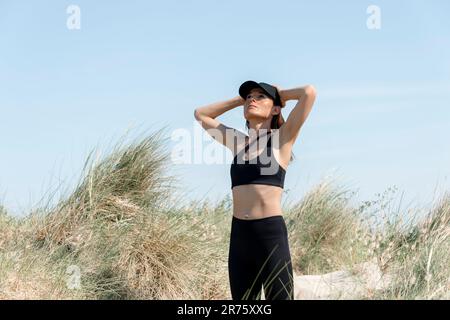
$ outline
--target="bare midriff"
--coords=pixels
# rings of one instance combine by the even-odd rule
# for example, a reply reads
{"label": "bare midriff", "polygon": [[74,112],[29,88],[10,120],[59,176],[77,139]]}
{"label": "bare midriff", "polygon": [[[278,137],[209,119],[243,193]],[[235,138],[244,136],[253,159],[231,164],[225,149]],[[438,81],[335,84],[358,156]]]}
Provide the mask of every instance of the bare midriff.
{"label": "bare midriff", "polygon": [[281,200],[283,189],[277,186],[258,184],[250,184],[246,185],[235,186],[232,190],[233,198],[233,215],[237,218],[245,220],[258,219],[264,218],[277,215],[282,215]]}

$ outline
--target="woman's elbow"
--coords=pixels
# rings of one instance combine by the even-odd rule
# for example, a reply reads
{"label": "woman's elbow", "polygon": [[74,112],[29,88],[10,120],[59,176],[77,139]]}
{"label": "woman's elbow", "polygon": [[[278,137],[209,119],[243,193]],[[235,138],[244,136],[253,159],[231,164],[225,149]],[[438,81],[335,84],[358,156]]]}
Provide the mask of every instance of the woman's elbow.
{"label": "woman's elbow", "polygon": [[317,93],[317,92],[314,86],[312,85],[308,85],[305,89],[305,93],[310,96],[314,96],[315,97]]}
{"label": "woman's elbow", "polygon": [[200,120],[201,114],[200,110],[198,109],[200,108],[196,108],[195,110],[194,108],[194,116],[196,120]]}

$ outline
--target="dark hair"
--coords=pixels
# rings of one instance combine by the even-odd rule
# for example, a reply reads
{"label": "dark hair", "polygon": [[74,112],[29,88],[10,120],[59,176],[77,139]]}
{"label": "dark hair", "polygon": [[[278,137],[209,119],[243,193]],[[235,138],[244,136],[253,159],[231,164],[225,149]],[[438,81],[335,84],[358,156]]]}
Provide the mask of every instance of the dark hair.
{"label": "dark hair", "polygon": [[[279,129],[283,124],[280,126],[279,127],[278,122],[281,112],[280,110],[280,113],[276,115],[272,116],[271,124],[270,128],[273,129]],[[249,126],[249,122],[247,119],[246,122],[247,131],[249,131],[250,127]],[[292,152],[291,156],[290,161],[293,161],[294,159],[294,153]],[[275,101],[270,97],[269,98],[274,102],[274,106],[275,105]]]}

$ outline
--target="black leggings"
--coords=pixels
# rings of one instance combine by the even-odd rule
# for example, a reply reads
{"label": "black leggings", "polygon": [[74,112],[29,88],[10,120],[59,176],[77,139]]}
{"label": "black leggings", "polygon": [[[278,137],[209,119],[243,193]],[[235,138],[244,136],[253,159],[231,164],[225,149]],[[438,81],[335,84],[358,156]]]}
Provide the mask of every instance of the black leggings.
{"label": "black leggings", "polygon": [[233,300],[260,300],[261,288],[263,285],[265,300],[292,300],[294,293],[292,264],[288,242],[287,228],[284,219],[281,215],[273,216],[259,219],[245,220],[237,218],[233,215],[230,239],[228,266],[231,294]]}

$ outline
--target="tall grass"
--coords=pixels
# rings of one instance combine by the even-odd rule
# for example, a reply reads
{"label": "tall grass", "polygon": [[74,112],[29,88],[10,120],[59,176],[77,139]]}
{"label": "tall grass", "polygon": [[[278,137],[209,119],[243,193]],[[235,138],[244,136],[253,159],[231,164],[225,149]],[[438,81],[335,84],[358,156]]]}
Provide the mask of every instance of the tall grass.
{"label": "tall grass", "polygon": [[378,244],[380,261],[386,269],[391,271],[395,276],[391,286],[387,290],[377,293],[376,298],[403,299],[436,299],[441,298],[450,299],[450,194],[446,193],[425,216],[415,224],[411,223],[402,223],[403,217],[399,215],[394,215],[386,230],[378,235]]}
{"label": "tall grass", "polygon": [[[160,130],[148,136],[138,138],[128,143],[120,142],[103,158],[93,151],[87,159],[79,182],[73,191],[53,206],[45,206],[20,219],[11,217],[0,206],[0,299],[230,299],[227,263],[232,211],[232,202],[229,194],[215,204],[207,200],[182,204],[183,194],[178,187],[177,178],[169,175],[171,163],[164,131]],[[356,209],[350,205],[352,192],[330,181],[323,181],[285,211],[294,270],[298,274],[318,274],[351,267],[358,263],[374,259],[385,272],[393,276],[393,280],[386,289],[375,292],[368,291],[356,298],[371,299],[449,299],[450,259],[449,231],[450,227],[450,194],[445,194],[426,216],[405,224],[404,217],[411,216],[412,212],[390,212],[387,219],[380,219],[381,213],[387,210],[383,199],[364,203]]]}
{"label": "tall grass", "polygon": [[349,204],[352,194],[349,190],[334,184],[332,180],[324,180],[309,192],[287,212],[285,219],[290,235],[291,253],[295,269],[297,274],[313,274],[329,272],[362,261],[367,258],[359,235],[364,233],[364,228],[355,210]]}

